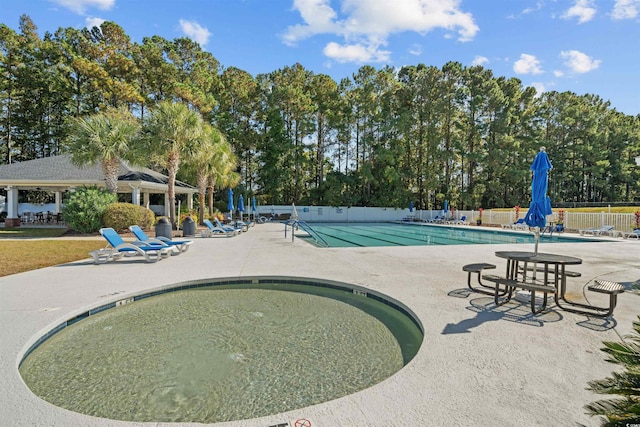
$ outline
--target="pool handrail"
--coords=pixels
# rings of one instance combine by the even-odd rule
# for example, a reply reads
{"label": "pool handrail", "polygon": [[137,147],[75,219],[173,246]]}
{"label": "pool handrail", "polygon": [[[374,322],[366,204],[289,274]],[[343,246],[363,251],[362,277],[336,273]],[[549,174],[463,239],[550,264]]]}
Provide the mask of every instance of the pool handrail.
{"label": "pool handrail", "polygon": [[320,246],[324,245],[325,247],[329,247],[329,246],[328,242],[314,230],[304,221],[301,221],[297,220],[299,221],[294,221],[296,225],[304,231],[308,233]]}

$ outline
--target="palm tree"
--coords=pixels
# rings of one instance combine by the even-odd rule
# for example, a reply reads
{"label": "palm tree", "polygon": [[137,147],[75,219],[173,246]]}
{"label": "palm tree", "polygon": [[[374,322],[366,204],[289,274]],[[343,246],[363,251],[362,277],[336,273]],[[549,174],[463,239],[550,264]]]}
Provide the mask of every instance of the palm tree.
{"label": "palm tree", "polygon": [[144,125],[151,151],[157,156],[158,163],[167,169],[168,177],[168,189],[170,208],[170,220],[174,227],[176,223],[175,202],[175,182],[177,173],[179,169],[182,155],[188,155],[197,150],[202,140],[203,122],[199,114],[189,109],[186,105],[169,101],[163,101],[146,117]]}
{"label": "palm tree", "polygon": [[618,395],[622,397],[612,399],[593,402],[585,407],[590,415],[602,415],[606,418],[602,426],[625,426],[636,425],[640,423],[640,314],[637,321],[633,323],[634,333],[625,337],[626,341],[620,342],[604,342],[605,348],[601,349],[610,355],[609,362],[621,365],[625,368],[625,372],[613,372],[612,377],[590,382],[588,389],[600,394]]}
{"label": "palm tree", "polygon": [[75,119],[74,128],[69,139],[72,161],[78,165],[95,164],[100,162],[103,170],[108,191],[115,194],[117,190],[118,173],[121,158],[135,164],[140,164],[142,160],[140,139],[139,138],[140,125],[136,118],[127,110],[123,108],[118,109],[110,108],[102,112],[90,116]]}
{"label": "palm tree", "polygon": [[[212,172],[209,176],[208,184],[209,198],[209,208],[210,212],[213,212],[213,200],[214,190],[216,187],[221,188],[232,188],[239,184],[243,177],[235,170],[237,166],[237,157],[232,153],[222,155],[220,159],[218,159],[220,167]],[[228,155],[226,162],[223,159]]]}
{"label": "palm tree", "polygon": [[200,206],[198,218],[201,225],[204,220],[205,206],[205,197],[210,176],[215,176],[222,170],[228,167],[226,164],[229,158],[228,153],[231,153],[231,147],[217,128],[205,123],[203,129],[201,143],[197,150],[193,151],[190,158],[186,162],[188,166],[188,173],[195,178],[196,184],[199,191],[199,204]]}

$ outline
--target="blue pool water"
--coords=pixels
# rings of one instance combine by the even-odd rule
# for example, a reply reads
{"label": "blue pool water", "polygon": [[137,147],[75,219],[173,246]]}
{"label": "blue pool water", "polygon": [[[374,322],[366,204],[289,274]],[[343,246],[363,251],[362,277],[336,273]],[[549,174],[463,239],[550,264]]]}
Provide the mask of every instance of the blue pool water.
{"label": "blue pool water", "polygon": [[[498,229],[456,226],[444,226],[414,223],[405,224],[387,223],[308,223],[315,235],[320,237],[331,247],[360,247],[393,246],[455,245],[472,244],[534,244],[534,233],[512,232]],[[540,239],[540,243],[596,242],[600,240],[570,237],[556,234],[552,236],[543,234]],[[319,243],[311,237],[299,236],[314,244]]]}

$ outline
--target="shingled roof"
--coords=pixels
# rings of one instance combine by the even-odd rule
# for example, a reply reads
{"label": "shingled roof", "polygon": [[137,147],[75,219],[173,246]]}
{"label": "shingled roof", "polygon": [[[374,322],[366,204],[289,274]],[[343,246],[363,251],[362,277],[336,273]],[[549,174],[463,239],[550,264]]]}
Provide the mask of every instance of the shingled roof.
{"label": "shingled roof", "polygon": [[[21,189],[32,189],[37,186],[43,189],[57,189],[85,185],[92,185],[105,186],[105,177],[100,164],[83,166],[77,166],[71,160],[71,156],[66,154],[4,165],[0,165],[0,187],[11,186]],[[118,175],[118,186],[120,191],[129,192],[132,186],[138,186],[143,190],[156,193],[162,193],[167,191],[168,180],[167,176],[147,168],[133,166],[121,160]],[[198,189],[183,182],[176,180],[175,193],[195,193]]]}

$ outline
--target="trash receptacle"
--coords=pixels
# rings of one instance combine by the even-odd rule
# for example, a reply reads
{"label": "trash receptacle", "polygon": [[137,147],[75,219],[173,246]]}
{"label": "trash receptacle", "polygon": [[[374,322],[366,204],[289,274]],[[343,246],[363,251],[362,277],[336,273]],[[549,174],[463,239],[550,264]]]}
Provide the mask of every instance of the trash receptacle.
{"label": "trash receptacle", "polygon": [[195,236],[196,228],[196,224],[194,220],[189,216],[187,216],[184,220],[182,224],[183,232],[183,237],[194,236]]}
{"label": "trash receptacle", "polygon": [[168,219],[163,217],[164,218],[160,218],[156,224],[155,229],[156,237],[160,237],[161,236],[170,239],[172,238],[172,226],[169,220]]}

